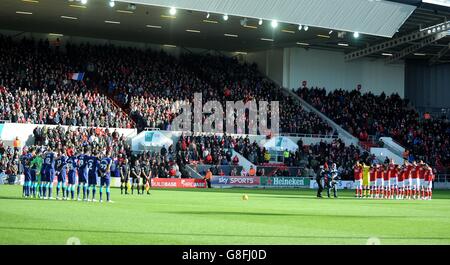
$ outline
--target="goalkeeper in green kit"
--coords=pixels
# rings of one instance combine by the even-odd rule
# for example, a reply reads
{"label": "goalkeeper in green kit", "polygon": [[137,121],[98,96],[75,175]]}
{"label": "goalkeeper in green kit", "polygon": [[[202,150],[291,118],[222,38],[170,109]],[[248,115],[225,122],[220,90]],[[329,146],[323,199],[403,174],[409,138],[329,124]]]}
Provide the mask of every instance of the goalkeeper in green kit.
{"label": "goalkeeper in green kit", "polygon": [[41,175],[41,170],[43,162],[43,160],[41,156],[41,152],[38,148],[35,153],[34,151],[33,154],[32,160],[30,165],[31,171],[31,179],[32,183],[31,188],[31,193],[34,199],[36,196],[41,197],[40,189]]}

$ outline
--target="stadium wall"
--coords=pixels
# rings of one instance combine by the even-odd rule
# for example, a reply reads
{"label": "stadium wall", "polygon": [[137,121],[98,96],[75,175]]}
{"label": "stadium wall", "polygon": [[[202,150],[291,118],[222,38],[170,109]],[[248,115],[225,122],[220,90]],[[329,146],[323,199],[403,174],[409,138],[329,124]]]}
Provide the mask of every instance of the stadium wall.
{"label": "stadium wall", "polygon": [[283,85],[283,80],[284,72],[283,63],[284,65],[283,49],[273,49],[271,50],[263,51],[248,53],[245,55],[244,60],[249,63],[255,63],[258,65],[258,69],[276,83],[281,86]]}
{"label": "stadium wall", "polygon": [[405,97],[409,99],[414,106],[422,110],[427,111],[434,112],[435,109],[445,108],[450,109],[450,64],[443,64],[430,66],[427,62],[419,61],[406,61],[405,85],[406,83]]}
{"label": "stadium wall", "polygon": [[340,52],[300,48],[293,48],[275,49],[250,53],[245,56],[245,60],[250,63],[254,62],[258,64],[261,71],[265,73],[275,81],[290,89],[296,89],[300,87],[303,81],[307,81],[307,86],[322,87],[329,91],[340,88],[348,90],[354,90],[360,83],[362,92],[371,92],[378,95],[384,92],[388,95],[396,93],[403,97],[405,94],[405,68],[404,63],[387,65],[384,60],[377,59],[365,58],[349,62],[345,62],[344,57],[344,53]]}

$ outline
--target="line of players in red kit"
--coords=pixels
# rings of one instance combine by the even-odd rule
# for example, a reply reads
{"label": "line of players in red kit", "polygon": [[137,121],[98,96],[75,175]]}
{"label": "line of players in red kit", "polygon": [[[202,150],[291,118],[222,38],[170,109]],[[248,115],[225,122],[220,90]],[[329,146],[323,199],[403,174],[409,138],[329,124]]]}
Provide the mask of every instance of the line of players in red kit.
{"label": "line of players in red kit", "polygon": [[372,164],[369,169],[368,174],[363,173],[365,165],[360,164],[359,160],[354,167],[354,173],[356,196],[358,198],[393,199],[412,199],[431,200],[432,196],[432,184],[435,177],[432,168],[422,161],[410,163],[406,160],[402,166],[396,165],[392,159],[389,164]]}

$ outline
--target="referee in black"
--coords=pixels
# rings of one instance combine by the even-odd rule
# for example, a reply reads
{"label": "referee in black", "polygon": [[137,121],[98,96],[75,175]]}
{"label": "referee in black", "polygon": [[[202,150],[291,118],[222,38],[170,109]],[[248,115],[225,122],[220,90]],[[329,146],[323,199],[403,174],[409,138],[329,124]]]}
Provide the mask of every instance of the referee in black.
{"label": "referee in black", "polygon": [[139,184],[140,184],[141,169],[140,164],[138,159],[137,161],[136,159],[135,164],[131,169],[131,174],[132,184],[131,191],[133,195],[134,193],[134,188],[136,184],[136,187],[138,195],[140,194]]}
{"label": "referee in black", "polygon": [[126,157],[122,162],[119,169],[120,170],[121,184],[121,194],[123,194],[123,190],[125,189],[125,194],[128,194],[128,186],[130,174],[130,169],[129,165],[128,160]]}
{"label": "referee in black", "polygon": [[324,165],[320,166],[320,170],[316,177],[316,181],[318,185],[317,197],[320,198],[322,198],[322,192],[324,188],[322,184],[322,180],[324,177],[326,173],[325,169],[324,171]]}

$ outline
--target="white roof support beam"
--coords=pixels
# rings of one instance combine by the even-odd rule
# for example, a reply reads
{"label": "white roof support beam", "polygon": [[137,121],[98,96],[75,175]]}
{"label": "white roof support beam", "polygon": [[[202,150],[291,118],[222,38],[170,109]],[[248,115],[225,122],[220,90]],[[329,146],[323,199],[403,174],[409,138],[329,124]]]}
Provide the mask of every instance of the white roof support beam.
{"label": "white roof support beam", "polygon": [[450,22],[444,22],[409,34],[392,39],[378,44],[373,45],[368,47],[345,55],[345,60],[349,61],[364,57],[372,54],[379,53],[388,49],[422,39],[432,35],[436,35],[444,32],[446,36],[446,31],[450,29]]}
{"label": "white roof support beam", "polygon": [[386,61],[386,63],[392,63],[412,53],[441,39],[447,35],[446,32],[441,32],[428,37],[427,37],[418,43],[408,47],[395,54]]}
{"label": "white roof support beam", "polygon": [[432,65],[438,62],[440,58],[446,54],[450,49],[450,42],[447,46],[440,50],[438,54],[435,55],[430,59],[429,64]]}

